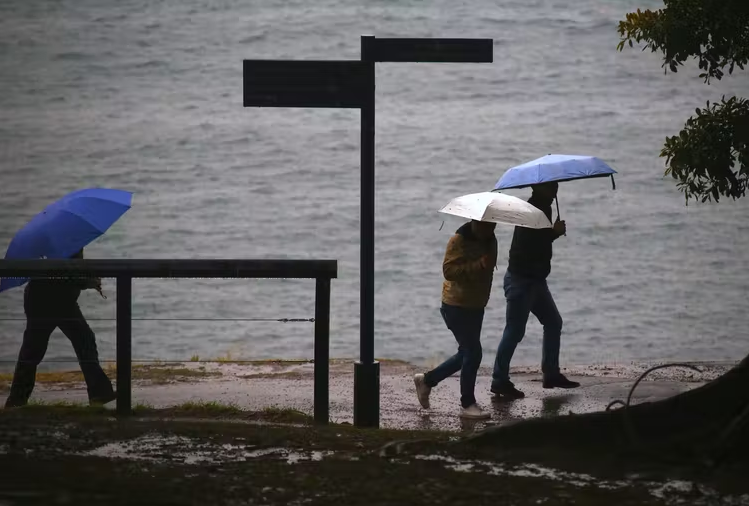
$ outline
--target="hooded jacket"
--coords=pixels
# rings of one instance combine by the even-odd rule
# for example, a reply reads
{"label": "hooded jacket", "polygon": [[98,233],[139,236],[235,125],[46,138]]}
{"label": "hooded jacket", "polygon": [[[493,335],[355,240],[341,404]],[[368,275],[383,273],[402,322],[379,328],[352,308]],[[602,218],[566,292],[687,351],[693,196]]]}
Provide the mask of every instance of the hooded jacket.
{"label": "hooded jacket", "polygon": [[[512,274],[528,278],[540,280],[546,279],[550,272],[553,253],[552,244],[560,235],[551,228],[539,229],[533,229],[519,226],[515,228],[509,254],[509,260],[508,271]],[[552,216],[551,200],[544,200],[533,194],[528,201],[532,205],[542,211],[551,222]]]}
{"label": "hooded jacket", "polygon": [[[460,227],[448,242],[443,263],[443,271],[444,279],[442,294],[442,303],[449,305],[475,309],[484,308],[487,304],[489,299],[497,257],[497,241],[494,235],[485,239],[478,237],[473,233],[470,222]],[[484,269],[480,264],[480,260],[485,254],[490,260]]]}

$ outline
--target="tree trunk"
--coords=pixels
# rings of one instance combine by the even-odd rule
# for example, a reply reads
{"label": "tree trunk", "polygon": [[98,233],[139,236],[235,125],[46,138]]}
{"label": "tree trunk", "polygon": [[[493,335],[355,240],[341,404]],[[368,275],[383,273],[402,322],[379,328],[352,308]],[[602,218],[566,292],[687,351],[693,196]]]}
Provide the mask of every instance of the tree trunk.
{"label": "tree trunk", "polygon": [[[624,449],[635,445],[652,447],[680,442],[714,447],[728,442],[723,440],[728,429],[731,436],[746,439],[749,417],[749,355],[725,374],[702,386],[660,401],[640,404],[605,412],[532,419],[505,426],[489,429],[467,439],[468,444],[495,445],[504,449],[551,445],[557,447],[589,445],[619,446]],[[740,419],[744,422],[740,427],[735,424]]]}

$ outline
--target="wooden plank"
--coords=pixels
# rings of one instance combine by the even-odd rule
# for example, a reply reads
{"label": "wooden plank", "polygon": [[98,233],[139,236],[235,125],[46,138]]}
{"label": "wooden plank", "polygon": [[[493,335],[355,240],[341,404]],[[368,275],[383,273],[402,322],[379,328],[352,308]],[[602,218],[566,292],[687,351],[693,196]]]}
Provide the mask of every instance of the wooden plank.
{"label": "wooden plank", "polygon": [[365,65],[360,61],[244,60],[244,107],[280,107],[357,108],[361,107],[365,89]]}
{"label": "wooden plank", "polygon": [[337,260],[284,260],[196,259],[118,259],[114,260],[100,259],[66,260],[46,259],[37,260],[0,260],[0,277],[36,277],[40,278],[65,277],[95,277],[110,278],[124,276],[135,278],[304,278],[309,279],[316,278],[329,279],[337,277]]}
{"label": "wooden plank", "polygon": [[331,283],[329,279],[316,279],[314,342],[314,419],[316,424],[329,424],[329,386],[330,320],[330,301]]}
{"label": "wooden plank", "polygon": [[116,359],[117,369],[116,373],[117,383],[117,394],[116,411],[119,416],[127,417],[132,415],[132,392],[131,388],[132,372],[132,279],[128,277],[119,277],[116,282]]}
{"label": "wooden plank", "polygon": [[424,38],[374,38],[373,59],[378,62],[442,62],[489,63],[493,62],[493,39]]}

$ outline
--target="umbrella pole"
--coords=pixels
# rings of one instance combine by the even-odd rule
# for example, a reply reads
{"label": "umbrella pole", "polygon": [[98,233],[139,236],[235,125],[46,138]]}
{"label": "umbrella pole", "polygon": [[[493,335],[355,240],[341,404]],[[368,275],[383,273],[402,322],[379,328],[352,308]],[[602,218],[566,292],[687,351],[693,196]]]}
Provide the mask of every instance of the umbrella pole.
{"label": "umbrella pole", "polygon": [[[561,220],[559,208],[558,196],[556,196],[555,199],[557,210],[557,220]],[[566,236],[566,232],[564,235]]]}

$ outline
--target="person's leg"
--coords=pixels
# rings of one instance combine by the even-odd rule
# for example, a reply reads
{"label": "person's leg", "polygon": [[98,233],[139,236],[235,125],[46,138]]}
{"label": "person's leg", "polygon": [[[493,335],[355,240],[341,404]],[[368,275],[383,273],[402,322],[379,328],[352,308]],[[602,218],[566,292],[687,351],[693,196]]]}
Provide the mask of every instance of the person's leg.
{"label": "person's leg", "polygon": [[502,386],[509,383],[509,370],[512,357],[517,346],[523,339],[533,300],[533,286],[530,280],[511,275],[508,271],[504,279],[504,288],[506,300],[506,322],[503,334],[497,351],[492,378],[492,391],[497,390]]}
{"label": "person's leg", "polygon": [[560,373],[559,360],[561,336],[563,321],[546,282],[538,286],[531,311],[537,317],[543,328],[542,362],[541,367],[543,375],[543,387],[548,388],[576,388],[580,384],[569,380]]}
{"label": "person's leg", "polygon": [[478,310],[464,310],[460,330],[455,334],[459,344],[459,349],[462,354],[462,363],[460,380],[461,398],[461,404],[463,408],[468,408],[476,404],[475,391],[475,387],[478,370],[483,356],[480,338],[484,314],[484,309]]}
{"label": "person's leg", "polygon": [[27,322],[22,344],[18,358],[8,399],[6,401],[5,407],[13,407],[26,405],[35,385],[35,378],[38,366],[46,352],[50,336],[55,327],[53,320],[36,317],[27,313]]}
{"label": "person's leg", "polygon": [[[430,408],[429,396],[432,388],[448,377],[456,373],[461,369],[463,362],[463,353],[459,345],[458,352],[446,360],[440,365],[424,374],[415,374],[414,379],[417,397],[422,407],[426,409]],[[457,338],[456,328],[459,328],[460,322],[460,308],[458,307],[442,304],[440,312],[447,326]]]}
{"label": "person's leg", "polygon": [[108,402],[115,399],[114,391],[110,380],[99,364],[98,352],[94,333],[86,321],[77,304],[73,304],[66,308],[64,315],[57,324],[70,341],[74,349],[87,385],[88,396],[91,402]]}
{"label": "person's leg", "polygon": [[458,342],[458,352],[433,369],[427,372],[424,376],[425,384],[431,388],[435,386],[448,377],[461,370],[463,359],[463,353],[460,347],[460,343],[458,336],[461,326],[461,308],[444,304],[440,307],[440,312],[447,327],[453,334]]}
{"label": "person's leg", "polygon": [[538,286],[531,310],[543,327],[542,364],[542,371],[545,376],[551,376],[559,373],[559,359],[561,334],[563,322],[560,314],[546,282],[545,281]]}

